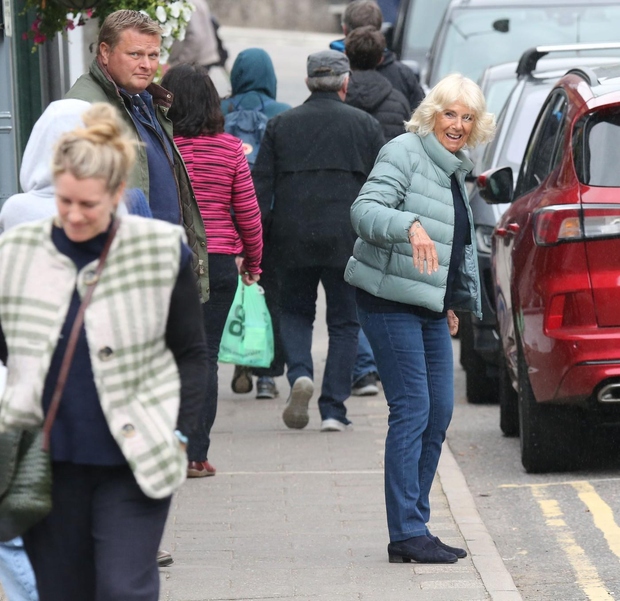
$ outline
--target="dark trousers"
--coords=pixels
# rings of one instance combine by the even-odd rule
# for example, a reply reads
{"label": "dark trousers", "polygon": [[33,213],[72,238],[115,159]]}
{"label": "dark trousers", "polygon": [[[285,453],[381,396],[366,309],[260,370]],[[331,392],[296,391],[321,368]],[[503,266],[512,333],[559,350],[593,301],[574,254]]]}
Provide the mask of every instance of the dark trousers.
{"label": "dark trousers", "polygon": [[216,417],[218,393],[218,358],[220,343],[228,314],[234,299],[238,283],[238,273],[234,255],[218,254],[209,254],[210,299],[203,306],[204,323],[206,338],[208,369],[206,390],[198,427],[191,433],[188,448],[188,461],[206,461],[210,444],[210,433]]}
{"label": "dark trousers", "polygon": [[261,277],[259,284],[265,290],[265,300],[271,317],[274,340],[274,358],[270,366],[266,368],[256,368],[251,371],[255,376],[262,377],[269,377],[274,378],[284,374],[285,358],[280,332],[280,316],[281,312],[280,303],[280,284],[276,270],[274,253],[271,252],[264,255],[261,265],[262,270]]}
{"label": "dark trousers", "polygon": [[159,573],[156,559],[170,505],[170,497],[156,500],[146,497],[137,484],[129,466],[99,466],[79,465],[63,462],[54,462],[52,466],[53,473],[52,512],[23,536],[25,547],[35,573],[40,601],[157,601],[159,597]]}
{"label": "dark trousers", "polygon": [[343,280],[343,268],[313,267],[284,270],[280,275],[281,289],[281,313],[280,329],[286,357],[288,381],[292,385],[301,375],[313,378],[312,341],[313,324],[316,316],[316,304],[319,282],[324,286],[326,297],[326,316],[329,338],[328,352],[320,397],[318,402],[322,420],[332,418],[347,424],[345,401],[350,395],[352,372],[357,352],[359,324],[357,320],[354,288]]}

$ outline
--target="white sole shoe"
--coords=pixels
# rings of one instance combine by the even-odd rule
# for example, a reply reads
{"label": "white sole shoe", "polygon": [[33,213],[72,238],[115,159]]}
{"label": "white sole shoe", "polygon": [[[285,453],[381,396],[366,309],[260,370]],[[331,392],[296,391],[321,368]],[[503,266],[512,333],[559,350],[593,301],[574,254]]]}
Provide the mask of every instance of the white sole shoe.
{"label": "white sole shoe", "polygon": [[302,429],[309,423],[308,405],[314,391],[313,381],[309,377],[303,376],[296,379],[294,382],[284,410],[282,416],[284,422],[287,427],[293,429]]}
{"label": "white sole shoe", "polygon": [[322,421],[320,431],[323,432],[341,432],[345,431],[351,427],[336,419],[329,418]]}

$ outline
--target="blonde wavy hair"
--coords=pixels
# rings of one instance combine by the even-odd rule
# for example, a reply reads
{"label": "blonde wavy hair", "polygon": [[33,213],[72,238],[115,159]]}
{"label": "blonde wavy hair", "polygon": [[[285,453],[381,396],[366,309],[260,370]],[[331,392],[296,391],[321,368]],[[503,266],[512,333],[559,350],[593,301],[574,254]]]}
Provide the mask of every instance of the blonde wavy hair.
{"label": "blonde wavy hair", "polygon": [[54,178],[68,171],[78,180],[94,178],[105,180],[107,193],[115,194],[126,181],[135,162],[136,153],[135,142],[130,136],[118,112],[113,106],[106,103],[95,103],[81,116],[85,126],[66,133],[59,140],[55,148],[52,161],[52,173]]}
{"label": "blonde wavy hair", "polygon": [[458,101],[473,112],[475,117],[472,130],[469,136],[467,146],[473,147],[491,140],[494,136],[496,127],[495,116],[487,111],[485,98],[480,88],[474,81],[459,74],[450,74],[438,82],[424,99],[413,113],[409,121],[405,123],[406,130],[422,136],[426,136],[434,131],[436,115]]}

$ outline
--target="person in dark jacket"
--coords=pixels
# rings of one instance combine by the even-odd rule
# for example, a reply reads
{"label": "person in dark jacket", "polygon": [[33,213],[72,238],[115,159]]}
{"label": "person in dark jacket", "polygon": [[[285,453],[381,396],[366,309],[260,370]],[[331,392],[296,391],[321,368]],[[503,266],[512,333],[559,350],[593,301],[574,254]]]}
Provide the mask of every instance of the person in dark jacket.
{"label": "person in dark jacket", "polygon": [[385,77],[375,70],[382,58],[385,47],[385,39],[382,33],[371,26],[365,26],[353,30],[345,39],[345,53],[349,59],[352,71],[345,101],[349,105],[359,108],[370,114],[377,119],[382,126],[386,142],[405,132],[404,123],[410,116],[409,103],[403,94],[393,87],[391,83]]}
{"label": "person in dark jacket", "polygon": [[[224,115],[230,112],[241,109],[260,109],[269,119],[291,108],[289,104],[276,101],[277,79],[271,58],[265,50],[258,48],[250,48],[240,52],[235,60],[231,73],[232,96],[221,101],[221,108]],[[253,388],[252,375],[257,376],[256,399],[273,399],[279,395],[274,378],[284,374],[284,353],[279,333],[279,285],[275,271],[275,257],[266,251],[263,255],[261,285],[265,292],[265,299],[271,316],[274,335],[274,358],[269,368],[252,368],[245,366],[235,366],[231,387],[235,393],[249,393]]]}
{"label": "person in dark jacket", "polygon": [[277,268],[281,285],[281,316],[280,329],[286,357],[287,377],[292,388],[282,417],[288,428],[304,428],[309,421],[308,404],[313,394],[312,331],[315,316],[318,284],[322,283],[326,292],[329,348],[319,403],[322,431],[344,431],[349,423],[344,402],[351,393],[351,375],[356,353],[358,329],[353,289],[343,281],[343,272],[355,239],[349,216],[350,206],[365,181],[384,142],[381,126],[373,117],[344,103],[349,77],[350,66],[345,54],[328,50],[308,56],[306,83],[312,94],[303,104],[269,120],[253,172],[256,192],[268,231],[266,245],[278,258]]}
{"label": "person in dark jacket", "polygon": [[[424,97],[424,92],[414,72],[408,67],[396,59],[395,54],[390,50],[385,48],[382,62],[378,65],[377,69],[395,88],[403,93],[410,103],[410,111],[415,110]],[[356,28],[370,25],[381,31],[383,16],[379,6],[374,0],[355,0],[348,4],[343,15],[342,28],[345,37]],[[330,49],[345,52],[345,39],[339,39],[330,44]]]}

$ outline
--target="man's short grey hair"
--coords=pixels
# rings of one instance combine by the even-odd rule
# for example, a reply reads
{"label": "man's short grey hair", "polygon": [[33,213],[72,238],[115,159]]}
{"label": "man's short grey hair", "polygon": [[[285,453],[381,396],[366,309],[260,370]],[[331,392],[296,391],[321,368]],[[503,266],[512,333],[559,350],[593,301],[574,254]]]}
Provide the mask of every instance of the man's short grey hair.
{"label": "man's short grey hair", "polygon": [[331,76],[307,78],[307,86],[310,92],[339,92],[349,75],[347,72],[338,76]]}

